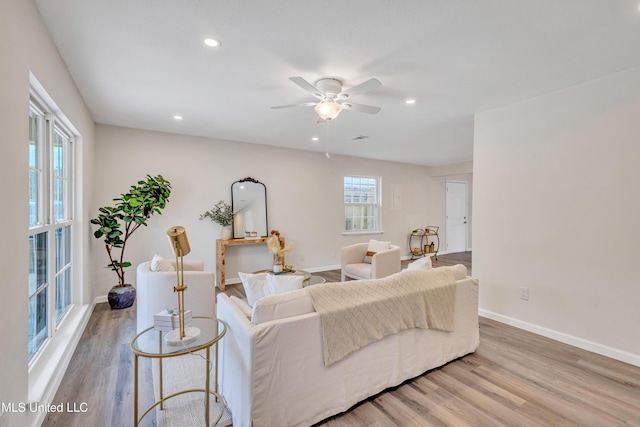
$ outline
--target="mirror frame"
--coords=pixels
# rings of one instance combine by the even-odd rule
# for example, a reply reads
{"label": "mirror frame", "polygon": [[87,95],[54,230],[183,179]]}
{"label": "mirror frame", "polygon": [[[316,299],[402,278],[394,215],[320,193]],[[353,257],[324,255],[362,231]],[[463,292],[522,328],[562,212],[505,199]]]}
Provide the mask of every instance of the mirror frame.
{"label": "mirror frame", "polygon": [[[265,237],[265,238],[269,236],[268,220],[267,199],[267,192],[265,184],[255,179],[250,177],[246,177],[246,178],[236,181],[231,185],[231,206],[235,217],[234,202],[234,193],[233,191],[234,185],[241,183],[249,182],[257,184],[262,185],[264,189],[264,203],[265,215],[264,219],[265,223],[265,236],[257,236],[260,237]],[[235,238],[241,239],[245,238],[243,230],[241,237],[236,237],[235,232],[235,218],[232,224],[232,239],[237,239]]]}

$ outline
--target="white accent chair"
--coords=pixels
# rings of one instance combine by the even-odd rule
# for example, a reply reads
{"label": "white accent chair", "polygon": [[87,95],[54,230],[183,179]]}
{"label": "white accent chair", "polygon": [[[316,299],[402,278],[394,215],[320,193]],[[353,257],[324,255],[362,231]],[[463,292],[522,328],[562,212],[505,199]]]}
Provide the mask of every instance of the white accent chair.
{"label": "white accent chair", "polygon": [[[159,312],[169,307],[178,307],[177,293],[173,291],[176,284],[176,271],[150,271],[151,260],[140,264],[137,268],[137,329],[138,333],[154,324],[154,315]],[[210,271],[204,271],[204,262],[199,260],[188,260],[184,259],[184,282],[188,289],[184,292],[185,304],[185,310],[192,310],[192,316],[199,316],[216,317],[216,306],[214,273]],[[170,261],[175,266],[175,261]]]}
{"label": "white accent chair", "polygon": [[341,280],[344,281],[346,277],[357,279],[373,279],[385,277],[401,271],[401,260],[400,247],[395,245],[390,245],[389,249],[378,252],[372,256],[371,263],[364,262],[369,243],[360,243],[351,245],[342,248],[341,265]]}

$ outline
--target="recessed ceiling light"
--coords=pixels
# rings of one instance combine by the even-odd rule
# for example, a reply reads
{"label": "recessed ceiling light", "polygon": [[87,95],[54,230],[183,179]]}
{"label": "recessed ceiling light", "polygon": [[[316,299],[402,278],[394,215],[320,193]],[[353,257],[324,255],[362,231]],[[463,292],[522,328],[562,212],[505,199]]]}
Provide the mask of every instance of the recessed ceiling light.
{"label": "recessed ceiling light", "polygon": [[183,118],[183,117],[179,115],[175,115],[172,117],[176,120],[182,120]]}
{"label": "recessed ceiling light", "polygon": [[317,141],[320,139],[317,137],[312,137],[312,141]]}
{"label": "recessed ceiling light", "polygon": [[205,44],[210,47],[218,47],[222,44],[221,43],[219,40],[211,38],[207,38],[203,40]]}
{"label": "recessed ceiling light", "polygon": [[411,104],[415,104],[416,102],[416,100],[414,99],[409,99],[405,101],[407,105],[408,104],[411,105]]}

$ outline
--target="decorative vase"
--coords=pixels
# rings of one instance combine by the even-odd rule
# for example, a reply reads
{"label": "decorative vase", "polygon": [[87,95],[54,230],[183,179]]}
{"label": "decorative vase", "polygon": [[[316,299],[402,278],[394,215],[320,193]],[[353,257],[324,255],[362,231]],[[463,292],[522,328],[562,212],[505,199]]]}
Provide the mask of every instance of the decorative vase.
{"label": "decorative vase", "polygon": [[283,271],[283,257],[280,255],[275,255],[274,253],[273,262],[273,270],[271,270],[275,273],[278,273]]}
{"label": "decorative vase", "polygon": [[130,284],[126,284],[122,286],[115,286],[109,291],[108,296],[108,301],[112,309],[120,309],[127,308],[133,305],[136,297],[136,288]]}
{"label": "decorative vase", "polygon": [[221,240],[230,240],[231,238],[232,233],[231,226],[223,226],[221,232]]}

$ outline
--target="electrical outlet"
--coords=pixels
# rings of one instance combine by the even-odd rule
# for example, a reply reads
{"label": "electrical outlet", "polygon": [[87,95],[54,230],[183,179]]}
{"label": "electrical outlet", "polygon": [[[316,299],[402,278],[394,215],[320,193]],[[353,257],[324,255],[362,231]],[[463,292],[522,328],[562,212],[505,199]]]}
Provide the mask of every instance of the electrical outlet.
{"label": "electrical outlet", "polygon": [[304,254],[300,254],[299,257],[299,261],[301,262],[305,262],[305,256]]}
{"label": "electrical outlet", "polygon": [[520,299],[525,300],[529,300],[529,288],[527,287],[520,287]]}

